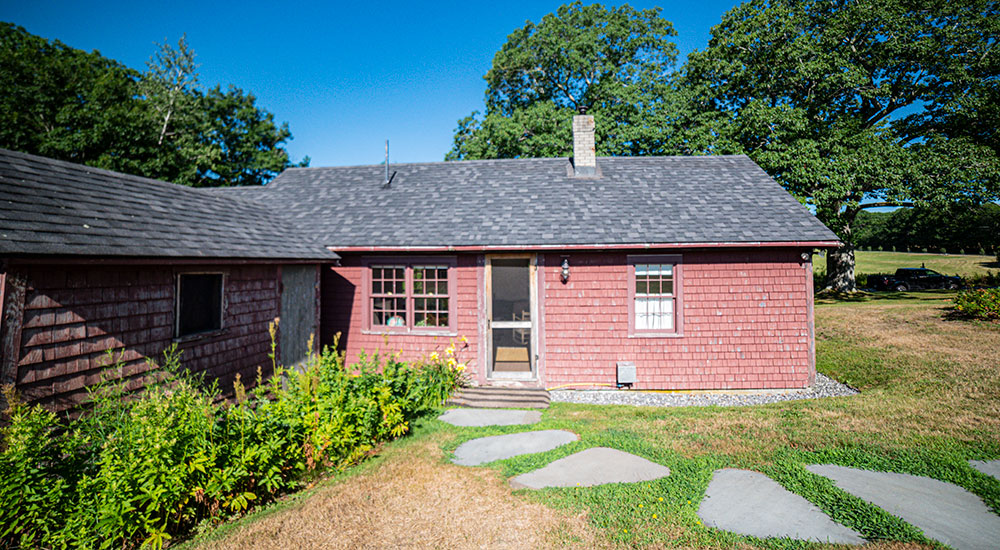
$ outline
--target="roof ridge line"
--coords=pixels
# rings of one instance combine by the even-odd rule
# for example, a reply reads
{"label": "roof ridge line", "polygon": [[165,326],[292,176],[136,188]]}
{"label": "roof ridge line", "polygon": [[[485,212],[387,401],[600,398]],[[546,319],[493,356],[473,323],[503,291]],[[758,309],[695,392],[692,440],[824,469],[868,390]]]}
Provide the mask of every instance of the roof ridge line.
{"label": "roof ridge line", "polygon": [[[520,162],[537,161],[561,161],[570,162],[571,156],[563,157],[537,157],[515,158],[478,159],[443,161],[396,162],[389,166],[430,166],[451,165]],[[597,156],[597,160],[669,159],[708,159],[731,158],[749,158],[749,155],[742,154],[684,155],[645,155],[623,156]],[[332,166],[294,166],[286,168],[281,172],[346,169],[369,168],[384,168],[384,163],[374,164],[340,165]]]}

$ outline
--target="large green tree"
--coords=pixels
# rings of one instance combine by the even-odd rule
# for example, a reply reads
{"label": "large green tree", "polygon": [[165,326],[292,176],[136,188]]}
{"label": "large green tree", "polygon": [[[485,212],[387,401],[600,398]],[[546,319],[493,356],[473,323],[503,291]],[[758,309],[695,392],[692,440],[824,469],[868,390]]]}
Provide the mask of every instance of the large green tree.
{"label": "large green tree", "polygon": [[0,23],[0,147],[195,186],[260,185],[291,164],[284,145],[292,136],[286,124],[276,125],[273,115],[256,104],[254,96],[236,88],[200,90],[195,55],[183,37],[176,47],[161,43],[142,74],[95,52],[89,53],[33,35],[9,23]]}
{"label": "large green tree", "polygon": [[292,137],[287,124],[276,125],[272,114],[258,107],[253,95],[231,86],[225,91],[218,86],[200,96],[200,112],[204,114],[202,137],[203,143],[211,152],[211,163],[199,172],[196,186],[242,185],[258,185],[271,179],[291,164],[288,154],[281,145]]}
{"label": "large green tree", "polygon": [[683,70],[682,89],[695,108],[675,130],[681,132],[696,128],[689,141],[706,153],[746,152],[787,189],[816,210],[816,215],[842,238],[844,246],[828,255],[829,285],[839,290],[854,290],[853,226],[860,210],[881,206],[946,205],[960,199],[976,203],[1000,196],[1000,137],[997,132],[1000,78],[1000,16],[996,0],[916,1],[884,0],[751,0],[729,11],[714,29],[707,50],[692,54]]}
{"label": "large green tree", "polygon": [[925,249],[931,252],[945,250],[949,253],[992,254],[1000,250],[1000,204],[989,202],[975,206],[964,202],[956,202],[944,207],[928,207],[902,208],[889,212],[862,211],[858,215],[853,228],[855,242],[859,248],[905,251],[909,250],[918,251]]}
{"label": "large green tree", "polygon": [[116,170],[137,173],[152,156],[155,143],[147,129],[145,107],[135,94],[141,74],[95,52],[89,53],[71,48],[58,41],[48,41],[7,23],[0,23],[0,147]]}
{"label": "large green tree", "polygon": [[661,130],[675,114],[676,106],[668,80],[676,61],[677,49],[671,38],[676,34],[670,22],[660,16],[660,8],[637,10],[626,5],[612,8],[576,2],[562,7],[535,23],[529,22],[509,35],[485,77],[487,84],[484,114],[475,113],[459,121],[452,150],[446,155],[446,160],[555,156],[571,154],[572,148],[570,121],[573,113],[584,110],[595,117],[597,124],[597,153],[608,155],[656,154],[676,150],[676,142]]}

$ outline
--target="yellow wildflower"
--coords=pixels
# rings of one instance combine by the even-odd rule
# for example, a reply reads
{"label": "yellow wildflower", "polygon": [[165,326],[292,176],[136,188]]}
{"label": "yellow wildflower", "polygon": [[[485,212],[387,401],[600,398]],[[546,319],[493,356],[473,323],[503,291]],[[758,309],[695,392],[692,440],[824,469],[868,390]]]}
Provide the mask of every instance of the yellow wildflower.
{"label": "yellow wildflower", "polygon": [[465,370],[465,364],[459,364],[458,366],[457,364],[456,370],[459,372],[461,372]]}
{"label": "yellow wildflower", "polygon": [[430,355],[430,359],[433,361],[437,361],[439,358],[439,356],[437,352],[432,352]]}
{"label": "yellow wildflower", "polygon": [[445,349],[445,353],[448,355],[454,355],[455,351],[455,349],[454,345],[452,345]]}
{"label": "yellow wildflower", "polygon": [[656,519],[657,518],[657,514],[654,513],[652,516],[653,519]]}
{"label": "yellow wildflower", "polygon": [[451,367],[456,367],[457,363],[457,361],[453,358],[455,357],[449,357],[447,361],[448,366]]}
{"label": "yellow wildflower", "polygon": [[660,502],[662,502],[663,501],[663,497],[659,497],[658,500]]}
{"label": "yellow wildflower", "polygon": [[467,339],[464,335],[459,338],[459,341],[464,344],[469,342],[468,341]]}

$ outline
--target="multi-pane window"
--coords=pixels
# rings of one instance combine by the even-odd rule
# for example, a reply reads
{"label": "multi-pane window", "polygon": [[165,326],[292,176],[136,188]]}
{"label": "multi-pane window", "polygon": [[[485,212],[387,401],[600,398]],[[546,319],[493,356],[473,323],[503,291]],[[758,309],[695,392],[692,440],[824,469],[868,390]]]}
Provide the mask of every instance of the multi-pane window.
{"label": "multi-pane window", "polygon": [[413,271],[413,285],[414,325],[418,327],[448,327],[449,300],[448,295],[448,274],[446,266],[414,266]]}
{"label": "multi-pane window", "polygon": [[371,295],[372,326],[399,327],[405,327],[407,318],[405,268],[401,266],[371,266]]}
{"label": "multi-pane window", "polygon": [[454,291],[453,270],[454,260],[446,260],[439,265],[430,258],[424,258],[432,263],[394,263],[375,260],[368,266],[369,280],[366,290],[369,313],[366,325],[373,330],[428,331],[450,330],[454,315],[451,309],[455,305],[449,293]]}
{"label": "multi-pane window", "polygon": [[674,282],[675,268],[674,264],[645,264],[635,263],[633,298],[634,302],[634,331],[657,331],[666,332],[675,330],[675,303],[676,299]]}

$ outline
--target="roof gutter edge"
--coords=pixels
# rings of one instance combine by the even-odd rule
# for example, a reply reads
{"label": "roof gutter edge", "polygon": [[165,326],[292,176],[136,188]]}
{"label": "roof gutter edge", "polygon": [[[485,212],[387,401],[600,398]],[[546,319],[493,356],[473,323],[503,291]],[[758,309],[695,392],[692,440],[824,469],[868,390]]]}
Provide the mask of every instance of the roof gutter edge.
{"label": "roof gutter edge", "polygon": [[671,243],[594,244],[550,245],[470,245],[448,246],[327,246],[328,250],[337,253],[372,252],[482,252],[507,250],[554,251],[583,250],[638,250],[668,248],[692,249],[697,248],[767,248],[771,247],[786,248],[835,248],[840,246],[842,242],[835,240],[825,240],[821,241],[772,241],[692,243],[675,242]]}

